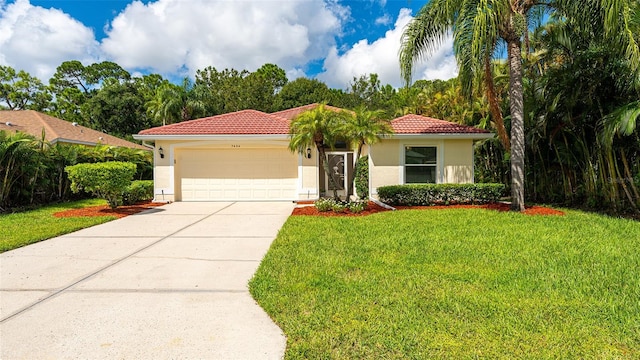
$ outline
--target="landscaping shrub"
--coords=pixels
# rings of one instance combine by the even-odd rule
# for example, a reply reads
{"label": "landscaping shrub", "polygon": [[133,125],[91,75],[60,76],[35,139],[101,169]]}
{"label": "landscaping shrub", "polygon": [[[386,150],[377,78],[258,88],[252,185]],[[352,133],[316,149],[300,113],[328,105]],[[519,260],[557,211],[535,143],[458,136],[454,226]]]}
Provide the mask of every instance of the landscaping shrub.
{"label": "landscaping shrub", "polygon": [[134,178],[139,180],[152,179],[153,170],[152,151],[102,145],[96,147],[58,143],[50,144],[45,140],[20,132],[15,133],[11,132],[0,131],[0,180],[0,205],[0,212],[22,207],[29,205],[50,203],[73,199],[80,199],[90,195],[85,193],[72,193],[65,168],[80,163],[93,163],[113,161],[131,162],[137,165],[137,172]]}
{"label": "landscaping shrub", "polygon": [[353,213],[359,213],[365,210],[368,205],[368,201],[356,201],[346,202],[338,201],[332,198],[321,198],[314,203],[316,207],[319,212],[325,212],[332,211],[338,213],[343,213],[347,211],[347,210]]}
{"label": "landscaping shrub", "polygon": [[368,203],[366,200],[364,201],[352,201],[347,204],[347,207],[351,213],[359,213],[367,209]]}
{"label": "landscaping shrub", "polygon": [[384,186],[378,188],[378,195],[381,201],[393,205],[419,206],[452,204],[481,204],[495,202],[500,198],[504,191],[505,187],[503,184],[489,184],[482,183],[478,184],[415,184]]}
{"label": "landscaping shrub", "polygon": [[368,156],[364,156],[357,160],[357,169],[355,175],[355,181],[354,179],[357,194],[359,198],[363,199],[367,199],[369,195],[369,171]]}
{"label": "landscaping shrub", "polygon": [[112,162],[89,164],[79,164],[71,166],[67,166],[65,169],[71,182],[71,190],[74,192],[86,191],[106,200],[111,208],[115,208],[122,203],[122,196],[128,186],[131,185],[131,181],[136,171],[136,164],[116,161]]}
{"label": "landscaping shrub", "polygon": [[335,200],[334,200],[330,198],[321,198],[314,202],[315,207],[317,208],[319,212],[324,212],[331,211],[333,208],[334,203],[335,205]]}
{"label": "landscaping shrub", "polygon": [[154,182],[151,180],[136,180],[131,183],[125,190],[122,196],[123,204],[128,205],[134,204],[141,201],[148,201],[153,199],[154,195]]}
{"label": "landscaping shrub", "polygon": [[336,202],[333,203],[332,210],[337,213],[343,213],[347,211],[348,205],[344,203],[336,201]]}

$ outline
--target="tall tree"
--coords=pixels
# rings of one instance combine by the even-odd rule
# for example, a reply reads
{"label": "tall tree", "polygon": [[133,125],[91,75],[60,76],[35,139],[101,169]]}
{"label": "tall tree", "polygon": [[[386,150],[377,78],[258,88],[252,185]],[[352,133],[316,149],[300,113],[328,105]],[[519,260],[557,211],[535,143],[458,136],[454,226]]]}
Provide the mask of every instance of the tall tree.
{"label": "tall tree", "polygon": [[48,108],[52,99],[51,95],[41,81],[23,70],[17,72],[12,67],[0,65],[0,108],[6,108],[10,110],[23,110],[28,109],[42,111]]}
{"label": "tall tree", "polygon": [[330,91],[326,84],[318,80],[301,77],[285,84],[278,93],[275,100],[275,111],[283,110],[315,103],[329,102],[331,96]]}
{"label": "tall tree", "polygon": [[205,97],[207,115],[216,115],[245,109],[243,102],[245,90],[242,87],[243,79],[250,74],[247,70],[239,71],[232,69],[226,69],[219,71],[214,67],[210,66],[196,72],[196,77],[195,86],[201,90]]}
{"label": "tall tree", "polygon": [[284,70],[273,64],[265,64],[254,72],[247,75],[242,82],[242,88],[246,91],[244,92],[245,100],[242,107],[268,112],[276,111],[275,103],[276,95],[288,81]]}
{"label": "tall tree", "polygon": [[494,56],[497,44],[501,40],[506,43],[509,70],[509,91],[511,122],[511,172],[512,210],[524,211],[524,166],[525,150],[522,51],[522,43],[527,33],[529,17],[533,14],[532,10],[542,7],[578,20],[581,26],[599,26],[605,29],[605,35],[614,41],[621,53],[629,59],[635,72],[640,68],[640,49],[633,36],[630,25],[636,0],[542,0],[431,0],[421,9],[417,15],[407,26],[403,34],[400,55],[401,73],[408,84],[411,80],[412,68],[415,61],[431,54],[440,46],[449,33],[453,32],[455,53],[461,74],[465,80],[473,79],[485,69],[487,59]]}
{"label": "tall tree", "polygon": [[93,96],[97,93],[100,87],[108,84],[129,82],[131,78],[130,74],[116,63],[106,61],[85,66],[80,61],[74,60],[63,62],[56,70],[49,82],[49,87],[51,91],[55,96],[56,100],[52,109],[51,114],[64,120],[76,122],[89,126],[91,125],[85,121],[86,117],[83,117],[81,107]]}
{"label": "tall tree", "polygon": [[86,124],[93,129],[124,138],[131,138],[131,135],[149,127],[150,123],[147,118],[143,100],[136,87],[133,83],[128,82],[122,84],[118,83],[114,83],[103,87],[82,106],[82,114]]}

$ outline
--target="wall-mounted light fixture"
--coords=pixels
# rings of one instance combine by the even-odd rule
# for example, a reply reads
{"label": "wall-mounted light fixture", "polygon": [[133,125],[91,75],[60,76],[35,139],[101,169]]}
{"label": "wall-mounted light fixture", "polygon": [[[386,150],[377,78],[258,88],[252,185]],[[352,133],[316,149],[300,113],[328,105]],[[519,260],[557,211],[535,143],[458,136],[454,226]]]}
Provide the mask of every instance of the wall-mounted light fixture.
{"label": "wall-mounted light fixture", "polygon": [[158,150],[158,152],[160,156],[160,158],[164,158],[164,151],[162,147],[159,147]]}
{"label": "wall-mounted light fixture", "polygon": [[306,155],[307,159],[310,159],[312,155],[311,154],[311,148],[307,148],[306,151]]}

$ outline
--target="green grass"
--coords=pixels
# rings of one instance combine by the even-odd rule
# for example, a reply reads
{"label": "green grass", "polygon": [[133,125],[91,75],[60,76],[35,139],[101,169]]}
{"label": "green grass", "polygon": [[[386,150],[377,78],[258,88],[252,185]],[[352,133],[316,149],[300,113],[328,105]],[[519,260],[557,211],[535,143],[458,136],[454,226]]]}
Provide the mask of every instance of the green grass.
{"label": "green grass", "polygon": [[477,209],[447,209],[387,212],[359,218],[290,217],[279,234],[250,284],[250,292],[287,335],[286,359],[422,359],[429,358],[536,359],[559,358],[640,359],[640,222],[566,210],[567,216],[531,216]]}
{"label": "green grass", "polygon": [[115,216],[93,217],[85,217],[57,218],[53,216],[54,213],[70,209],[101,205],[107,204],[104,200],[84,200],[53,205],[48,206],[33,210],[16,213],[0,215],[0,231],[2,235],[0,238],[0,253],[57,236],[95,225],[113,220]]}

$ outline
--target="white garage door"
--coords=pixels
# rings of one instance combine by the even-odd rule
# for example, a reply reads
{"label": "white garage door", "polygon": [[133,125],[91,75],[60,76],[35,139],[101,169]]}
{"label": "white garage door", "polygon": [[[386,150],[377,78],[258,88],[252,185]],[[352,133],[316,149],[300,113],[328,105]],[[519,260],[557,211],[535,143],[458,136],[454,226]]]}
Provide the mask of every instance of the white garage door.
{"label": "white garage door", "polygon": [[292,200],[296,198],[297,180],[297,157],[286,149],[266,149],[183,149],[177,151],[177,165],[183,201],[229,200]]}

